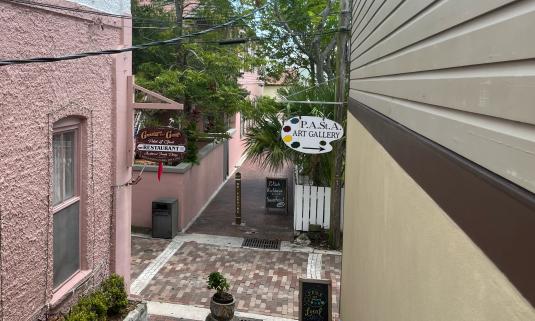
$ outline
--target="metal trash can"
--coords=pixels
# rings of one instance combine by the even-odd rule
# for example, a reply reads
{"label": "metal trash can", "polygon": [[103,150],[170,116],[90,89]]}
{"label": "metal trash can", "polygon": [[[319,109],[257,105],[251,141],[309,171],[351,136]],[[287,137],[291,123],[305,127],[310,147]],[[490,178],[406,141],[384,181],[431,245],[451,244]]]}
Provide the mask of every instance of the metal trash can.
{"label": "metal trash can", "polygon": [[178,202],[176,198],[161,198],[152,202],[152,238],[163,238],[168,239],[172,238],[177,235],[178,229]]}

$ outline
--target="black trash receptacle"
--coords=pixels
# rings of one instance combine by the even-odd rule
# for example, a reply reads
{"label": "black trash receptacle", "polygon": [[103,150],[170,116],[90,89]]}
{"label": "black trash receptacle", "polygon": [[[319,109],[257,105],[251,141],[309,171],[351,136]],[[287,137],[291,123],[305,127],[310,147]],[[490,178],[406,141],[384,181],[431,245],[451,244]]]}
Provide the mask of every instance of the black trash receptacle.
{"label": "black trash receptacle", "polygon": [[152,238],[164,238],[168,239],[172,238],[177,235],[178,229],[178,203],[176,198],[161,198],[152,202]]}

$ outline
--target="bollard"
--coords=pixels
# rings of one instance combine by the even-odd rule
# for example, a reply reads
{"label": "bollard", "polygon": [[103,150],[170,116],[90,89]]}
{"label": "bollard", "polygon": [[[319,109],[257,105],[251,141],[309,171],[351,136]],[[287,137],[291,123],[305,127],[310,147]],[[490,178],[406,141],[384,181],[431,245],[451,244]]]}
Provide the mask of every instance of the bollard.
{"label": "bollard", "polygon": [[238,172],[235,175],[235,189],[236,199],[235,206],[236,204],[235,219],[235,224],[237,225],[241,225],[242,216],[241,213],[241,174],[242,173]]}

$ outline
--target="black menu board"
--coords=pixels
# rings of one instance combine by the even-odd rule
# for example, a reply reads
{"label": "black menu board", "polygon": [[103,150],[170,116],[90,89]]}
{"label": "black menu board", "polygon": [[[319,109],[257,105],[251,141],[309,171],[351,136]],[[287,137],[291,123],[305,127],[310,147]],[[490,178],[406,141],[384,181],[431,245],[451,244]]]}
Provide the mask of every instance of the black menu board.
{"label": "black menu board", "polygon": [[329,280],[305,279],[300,279],[299,321],[332,321],[331,281]]}
{"label": "black menu board", "polygon": [[276,178],[266,177],[266,209],[283,209],[287,211],[288,206],[287,187],[287,178]]}

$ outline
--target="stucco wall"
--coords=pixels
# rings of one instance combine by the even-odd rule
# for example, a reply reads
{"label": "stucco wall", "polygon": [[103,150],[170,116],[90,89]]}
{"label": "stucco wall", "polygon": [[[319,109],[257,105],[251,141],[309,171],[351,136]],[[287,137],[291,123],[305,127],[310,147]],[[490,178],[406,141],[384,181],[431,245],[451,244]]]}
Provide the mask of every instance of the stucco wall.
{"label": "stucco wall", "polygon": [[[156,166],[150,166],[146,167],[141,181],[133,187],[132,208],[132,225],[142,227],[152,227],[152,201],[162,197],[173,197],[178,199],[179,205],[179,230],[185,230],[200,213],[203,207],[207,205],[211,197],[224,182],[224,147],[221,142],[214,147],[206,146],[199,152],[200,158],[200,164],[192,166],[188,164],[180,164],[178,168],[164,166],[164,172],[159,183],[157,179]],[[236,168],[243,155],[244,146],[240,133],[240,113],[235,116],[235,129],[230,129],[231,137],[228,141],[229,148],[228,155],[228,172],[232,173]],[[140,166],[136,166],[133,172],[136,177],[140,172]]]}
{"label": "stucco wall", "polygon": [[[112,202],[114,135],[113,113],[116,99],[114,80],[116,59],[123,59],[123,56],[101,56],[64,62],[0,67],[0,192],[1,265],[2,281],[0,285],[2,321],[26,320],[41,315],[53,296],[52,273],[52,219],[50,191],[52,123],[65,116],[76,115],[83,117],[86,133],[83,166],[85,179],[82,184],[87,193],[84,236],[81,241],[87,252],[85,258],[89,272],[88,284],[96,283],[109,273],[111,261],[111,233],[110,222]],[[15,58],[41,56],[54,56],[120,46],[124,40],[120,19],[105,19],[102,25],[93,20],[95,15],[85,17],[79,14],[59,13],[0,1],[0,40],[0,58]],[[121,72],[129,72],[127,67]]]}
{"label": "stucco wall", "polygon": [[382,321],[386,320],[407,321],[503,321],[521,321],[535,320],[535,311],[510,282],[453,221],[390,156],[383,148],[355,118],[349,115],[347,134],[349,138],[346,170],[345,223],[342,276],[341,312],[343,321]]}
{"label": "stucco wall", "polygon": [[241,86],[243,88],[249,92],[249,97],[254,99],[254,97],[258,97],[263,95],[264,81],[260,80],[257,72],[244,72],[242,76],[238,80],[238,82]]}
{"label": "stucco wall", "polygon": [[235,130],[232,134],[232,136],[229,140],[228,145],[229,143],[229,167],[228,172],[231,173],[235,170],[239,162],[242,157],[244,149],[243,140],[240,134],[241,118],[239,113],[234,116],[235,118]]}
{"label": "stucco wall", "polygon": [[[170,197],[177,198],[179,205],[179,230],[182,230],[190,224],[212,195],[223,182],[223,145],[219,144],[204,157],[200,161],[200,165],[195,165],[189,168],[183,173],[174,173],[172,168],[165,166],[164,171],[158,183],[155,165],[144,171],[142,180],[138,184],[133,187],[132,206],[132,225],[143,227],[152,227],[152,201],[162,197]],[[134,170],[134,176],[138,176],[139,170]]]}

